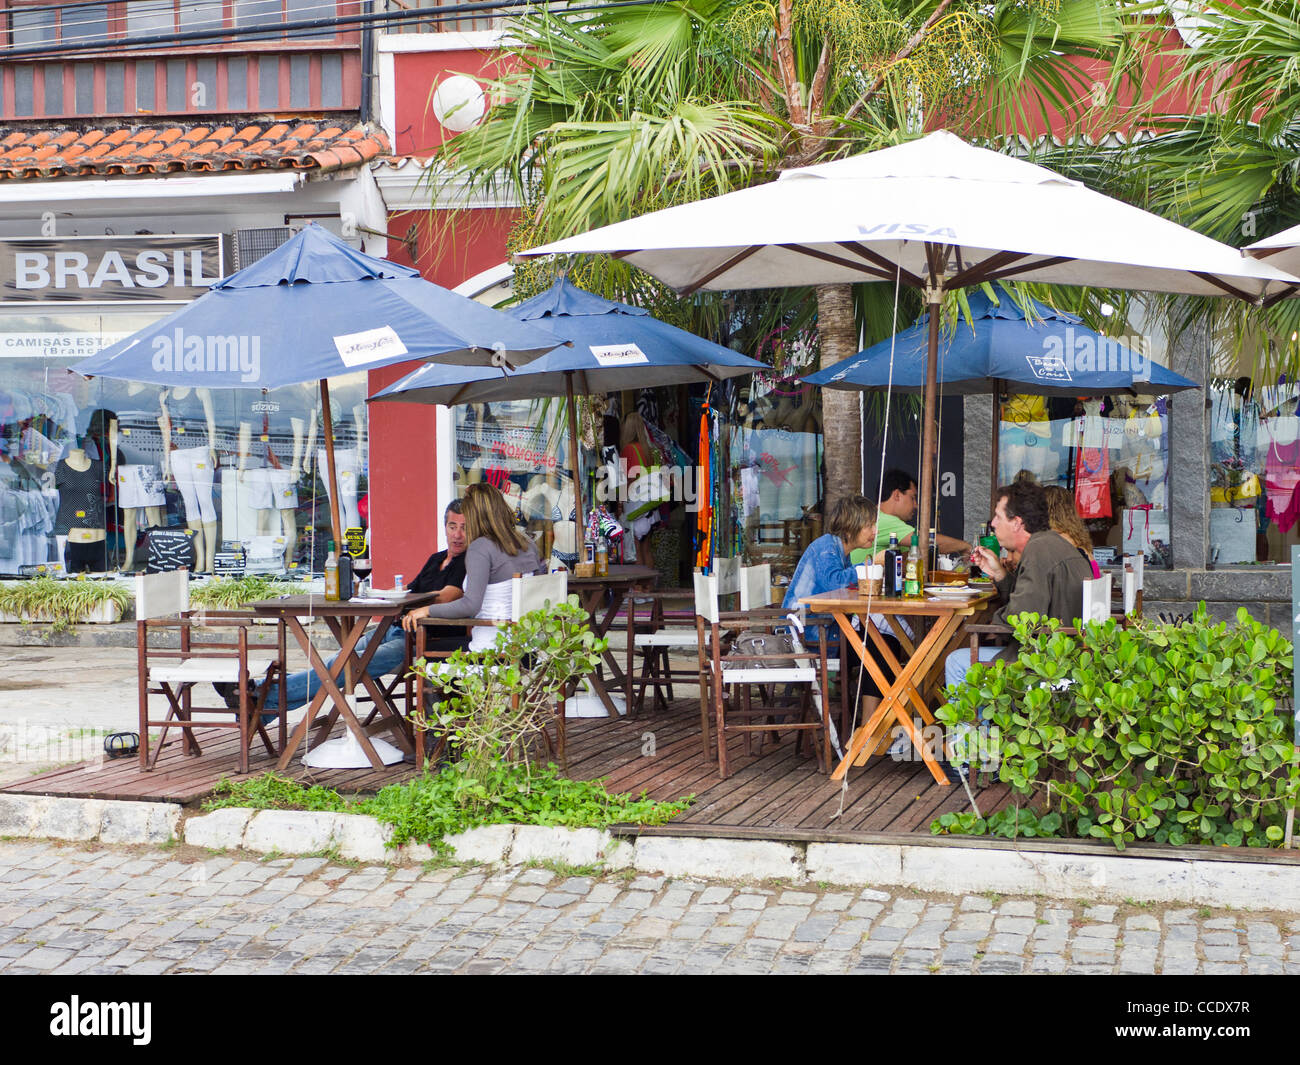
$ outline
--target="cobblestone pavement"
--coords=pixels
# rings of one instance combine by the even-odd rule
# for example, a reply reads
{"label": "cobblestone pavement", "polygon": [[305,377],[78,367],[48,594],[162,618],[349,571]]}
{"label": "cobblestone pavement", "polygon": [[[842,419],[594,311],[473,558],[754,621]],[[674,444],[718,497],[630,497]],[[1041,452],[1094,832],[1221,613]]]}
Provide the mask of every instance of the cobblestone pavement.
{"label": "cobblestone pavement", "polygon": [[1089,906],[1050,899],[762,885],[739,885],[634,874],[585,875],[542,868],[349,867],[324,858],[247,859],[186,849],[87,848],[42,842],[0,841],[0,974],[345,973],[473,973],[528,972],[597,973],[1300,973],[1300,921],[1278,915],[1122,904]]}

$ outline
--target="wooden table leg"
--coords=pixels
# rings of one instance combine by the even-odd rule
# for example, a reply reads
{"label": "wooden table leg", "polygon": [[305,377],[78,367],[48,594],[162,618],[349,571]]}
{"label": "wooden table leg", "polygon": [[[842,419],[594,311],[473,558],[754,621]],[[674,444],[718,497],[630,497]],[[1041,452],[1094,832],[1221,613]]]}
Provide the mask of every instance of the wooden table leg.
{"label": "wooden table leg", "polygon": [[365,628],[364,622],[348,628],[333,618],[326,619],[340,641],[340,654],[336,657],[333,672],[326,664],[315,649],[297,617],[290,617],[285,620],[307,657],[322,686],[313,698],[303,719],[295,729],[277,763],[277,769],[282,771],[287,768],[296,750],[308,733],[317,714],[328,698],[334,701],[330,719],[336,719],[336,715],[342,715],[348,727],[357,739],[373,768],[382,769],[383,763],[347,702],[335,679],[344,673]]}
{"label": "wooden table leg", "polygon": [[849,767],[857,763],[869,744],[878,745],[878,732],[893,719],[910,738],[936,783],[941,786],[951,786],[951,782],[925,746],[904,704],[904,700],[923,709],[922,718],[933,722],[914,681],[928,672],[929,667],[947,645],[952,633],[963,622],[959,614],[948,615],[933,626],[905,664],[901,664],[892,684],[888,681],[843,613],[832,613],[841,629],[842,638],[862,659],[863,665],[883,693],[880,704],[867,723],[854,734],[843,759],[832,775],[832,779],[843,779]]}

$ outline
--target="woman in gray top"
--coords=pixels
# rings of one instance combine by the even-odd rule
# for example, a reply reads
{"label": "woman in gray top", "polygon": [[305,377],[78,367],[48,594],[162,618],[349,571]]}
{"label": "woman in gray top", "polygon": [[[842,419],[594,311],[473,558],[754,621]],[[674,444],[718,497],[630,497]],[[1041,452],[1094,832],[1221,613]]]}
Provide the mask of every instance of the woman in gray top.
{"label": "woman in gray top", "polygon": [[[530,575],[543,570],[537,549],[516,526],[512,512],[499,491],[484,481],[469,486],[462,502],[469,545],[465,555],[466,577],[461,598],[447,603],[433,604],[410,611],[403,620],[404,627],[411,630],[422,617],[508,620],[510,616],[510,581],[515,574]],[[478,627],[471,637],[470,650],[478,650],[491,645],[495,634],[491,627]]]}

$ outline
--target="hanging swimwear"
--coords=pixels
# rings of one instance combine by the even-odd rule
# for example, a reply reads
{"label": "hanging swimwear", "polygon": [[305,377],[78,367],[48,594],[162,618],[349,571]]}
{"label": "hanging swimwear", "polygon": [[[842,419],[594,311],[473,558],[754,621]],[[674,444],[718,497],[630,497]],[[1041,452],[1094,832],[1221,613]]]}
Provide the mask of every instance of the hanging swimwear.
{"label": "hanging swimwear", "polygon": [[1265,473],[1266,515],[1276,523],[1280,532],[1285,534],[1295,525],[1300,513],[1300,493],[1295,492],[1300,483],[1300,469],[1297,464],[1300,459],[1300,420],[1293,416],[1284,416],[1266,420],[1262,423],[1269,443],[1266,454]]}

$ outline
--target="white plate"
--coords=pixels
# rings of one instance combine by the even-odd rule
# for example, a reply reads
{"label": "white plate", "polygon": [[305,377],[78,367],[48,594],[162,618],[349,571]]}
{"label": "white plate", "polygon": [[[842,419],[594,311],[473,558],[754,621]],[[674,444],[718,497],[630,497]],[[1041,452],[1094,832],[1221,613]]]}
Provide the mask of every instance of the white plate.
{"label": "white plate", "polygon": [[980,594],[980,590],[962,585],[931,585],[924,588],[926,596],[944,598],[968,598]]}
{"label": "white plate", "polygon": [[409,594],[409,590],[405,588],[399,589],[389,589],[371,588],[367,594],[368,597],[389,600],[395,600],[403,598]]}

